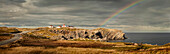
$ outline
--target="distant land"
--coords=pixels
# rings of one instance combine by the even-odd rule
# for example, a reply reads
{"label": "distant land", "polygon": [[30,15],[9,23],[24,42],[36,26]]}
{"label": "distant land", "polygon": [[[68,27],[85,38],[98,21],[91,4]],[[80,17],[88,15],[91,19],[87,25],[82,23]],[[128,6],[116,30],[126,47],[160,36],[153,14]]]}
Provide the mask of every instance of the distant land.
{"label": "distant land", "polygon": [[[127,31],[122,29],[116,28],[108,28],[109,29],[117,29],[121,30],[125,33],[170,33],[170,31]],[[4,26],[1,25],[0,27],[11,27],[24,28],[32,28],[45,27],[49,27],[47,25],[45,26],[23,26],[15,25],[17,26],[12,25]],[[75,28],[86,29],[91,29],[102,28],[98,26],[97,25],[93,26],[82,26],[78,25],[80,26],[76,25]],[[103,28],[107,28],[107,27],[101,27]],[[56,25],[54,26],[58,26],[60,25]]]}

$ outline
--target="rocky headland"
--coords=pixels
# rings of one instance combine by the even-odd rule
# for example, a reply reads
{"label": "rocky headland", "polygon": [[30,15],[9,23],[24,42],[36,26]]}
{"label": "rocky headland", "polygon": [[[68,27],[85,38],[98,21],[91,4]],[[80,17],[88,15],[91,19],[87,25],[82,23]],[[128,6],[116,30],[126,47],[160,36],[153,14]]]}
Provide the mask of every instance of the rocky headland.
{"label": "rocky headland", "polygon": [[98,40],[122,40],[126,39],[125,34],[126,33],[124,33],[120,30],[114,29],[110,29],[100,28],[89,30],[90,29],[85,29],[71,28],[38,28],[37,30],[39,31],[32,32],[25,34],[28,36],[32,36],[42,38],[46,38],[56,40],[68,40],[79,39],[83,39]]}
{"label": "rocky headland", "polygon": [[[23,31],[30,31],[29,33],[19,34],[23,37],[22,38],[14,42],[6,44],[7,45],[0,45],[0,54],[128,54],[150,54],[169,54],[170,52],[170,43],[164,45],[158,46],[159,45],[154,45],[138,43],[119,42],[109,42],[93,41],[96,40],[121,40],[126,39],[125,34],[120,30],[115,29],[111,29],[99,28],[90,30],[88,29],[69,28],[10,28],[4,27],[0,29],[0,34],[8,33],[15,34],[19,31],[25,32]],[[2,38],[5,36],[3,34],[3,37],[1,36],[0,38]],[[83,40],[84,39],[86,40]]]}

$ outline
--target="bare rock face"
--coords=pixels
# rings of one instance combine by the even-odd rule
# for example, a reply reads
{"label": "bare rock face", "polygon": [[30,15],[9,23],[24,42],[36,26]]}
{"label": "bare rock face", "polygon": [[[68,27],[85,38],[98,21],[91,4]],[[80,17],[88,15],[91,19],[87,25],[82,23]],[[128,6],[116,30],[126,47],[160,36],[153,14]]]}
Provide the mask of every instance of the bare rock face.
{"label": "bare rock face", "polygon": [[[40,34],[46,36],[44,34],[48,33],[48,37],[50,37],[50,39],[64,40],[75,39],[85,39],[100,40],[122,40],[126,39],[125,35],[126,34],[121,31],[122,30],[112,29],[99,28],[91,30],[85,29],[49,29],[44,33],[42,33]],[[34,32],[34,34],[38,35],[39,36],[40,36],[39,33]],[[50,35],[49,33],[58,34],[56,35]]]}
{"label": "bare rock face", "polygon": [[98,28],[99,29],[95,29],[91,31],[94,32],[94,33],[97,38],[101,38],[103,40],[122,40],[126,39],[125,34],[126,33],[124,33],[120,30],[114,29],[110,29]]}

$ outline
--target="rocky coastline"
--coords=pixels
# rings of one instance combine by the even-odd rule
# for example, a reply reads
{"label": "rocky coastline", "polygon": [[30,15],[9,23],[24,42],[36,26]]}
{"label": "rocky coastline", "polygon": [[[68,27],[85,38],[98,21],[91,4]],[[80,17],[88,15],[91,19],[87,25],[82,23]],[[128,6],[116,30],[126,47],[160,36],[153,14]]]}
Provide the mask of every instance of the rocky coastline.
{"label": "rocky coastline", "polygon": [[100,28],[89,30],[90,29],[85,29],[71,28],[38,28],[40,29],[36,29],[40,31],[30,32],[32,33],[27,33],[27,36],[35,36],[41,38],[46,38],[54,40],[68,40],[79,39],[83,39],[98,40],[105,40],[103,41],[111,40],[122,40],[126,39],[125,35],[126,34],[121,31],[122,30],[112,29]]}
{"label": "rocky coastline", "polygon": [[[23,37],[21,39],[11,43],[4,45],[0,45],[0,54],[12,54],[10,53],[17,54],[64,54],[101,54],[99,53],[106,54],[127,54],[125,53],[136,54],[140,53],[143,54],[169,54],[170,52],[170,43],[168,43],[164,45],[159,46],[157,45],[145,44],[139,43],[121,42],[109,42],[93,41],[96,40],[122,40],[126,39],[125,34],[120,30],[115,29],[111,29],[99,28],[90,30],[88,29],[69,28],[18,28],[12,29],[6,28],[2,28],[1,33],[14,33],[14,31],[23,31],[21,32],[28,31],[34,31],[26,33],[20,35]],[[85,41],[83,40],[73,40],[76,39],[86,39]],[[3,38],[2,35],[1,38]],[[87,41],[88,40],[90,41]]]}

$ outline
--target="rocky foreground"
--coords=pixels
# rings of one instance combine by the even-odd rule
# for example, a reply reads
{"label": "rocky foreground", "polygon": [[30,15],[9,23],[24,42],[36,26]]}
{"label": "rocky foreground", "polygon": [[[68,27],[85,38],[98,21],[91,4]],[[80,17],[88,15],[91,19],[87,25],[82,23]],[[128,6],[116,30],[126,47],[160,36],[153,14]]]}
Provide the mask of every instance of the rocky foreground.
{"label": "rocky foreground", "polygon": [[126,39],[125,34],[126,33],[124,33],[120,30],[115,29],[111,29],[99,28],[90,30],[86,29],[69,28],[40,28],[36,30],[38,30],[38,31],[27,33],[27,36],[32,36],[42,38],[46,38],[56,40],[67,40],[80,39],[84,39],[99,40],[122,40]]}

